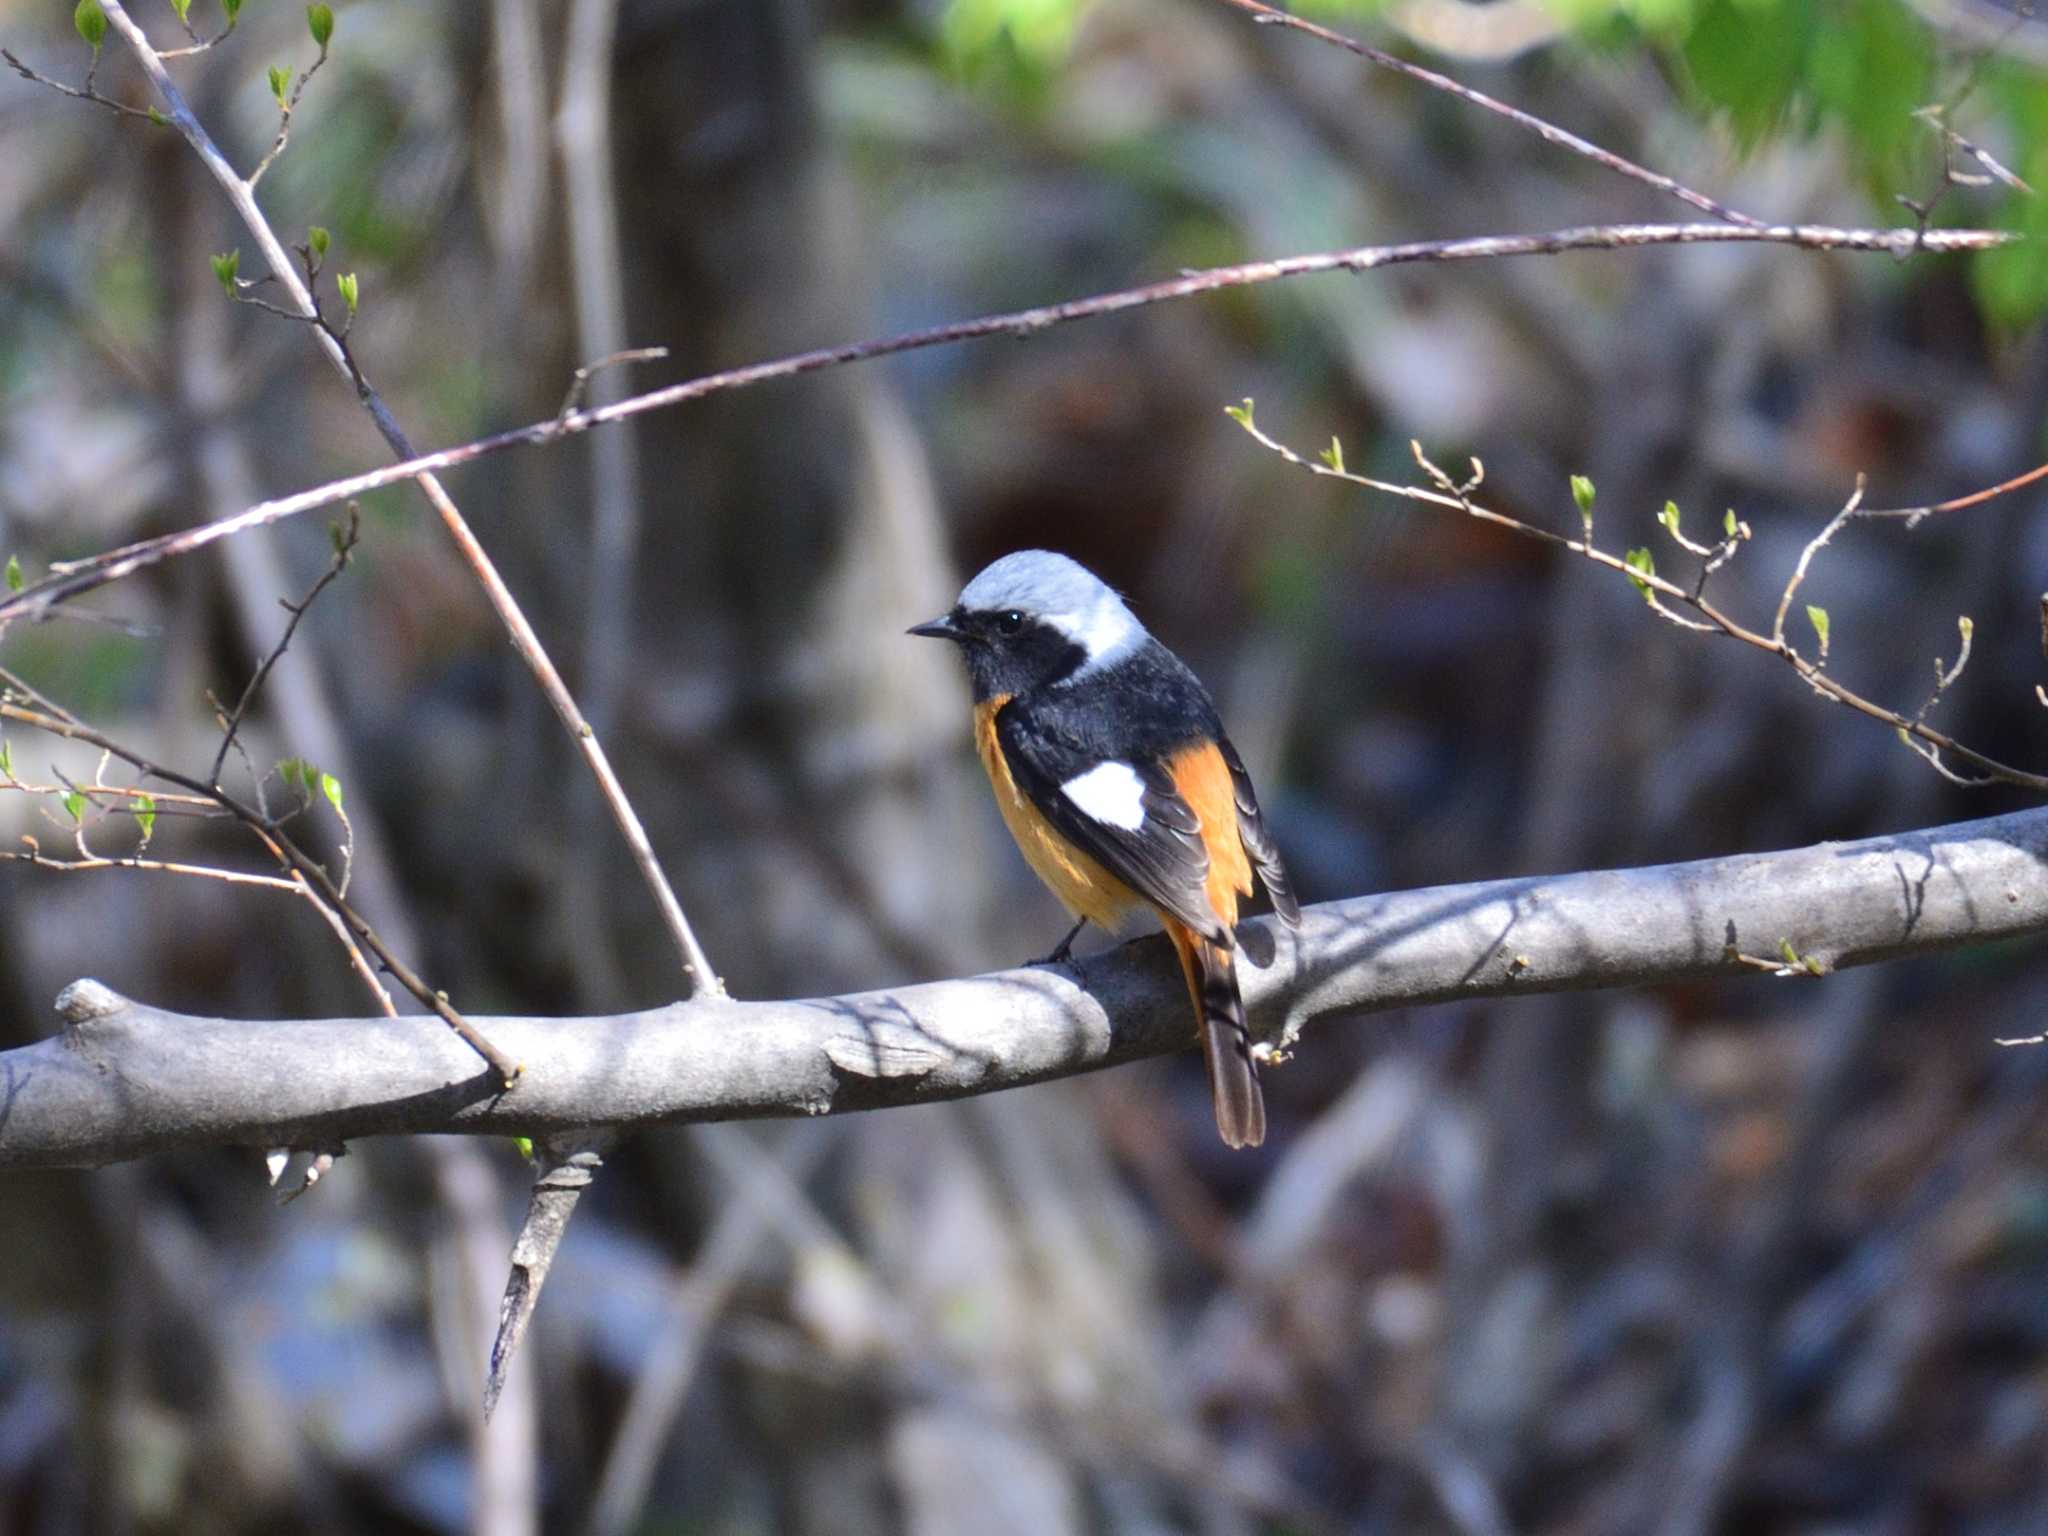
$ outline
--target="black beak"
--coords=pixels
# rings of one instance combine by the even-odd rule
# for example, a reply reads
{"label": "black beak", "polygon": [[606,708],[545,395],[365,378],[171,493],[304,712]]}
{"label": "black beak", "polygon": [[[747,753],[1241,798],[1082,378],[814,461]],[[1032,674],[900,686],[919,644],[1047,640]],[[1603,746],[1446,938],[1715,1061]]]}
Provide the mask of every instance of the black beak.
{"label": "black beak", "polygon": [[928,622],[913,626],[907,631],[908,635],[951,640],[958,640],[962,638],[962,632],[954,622],[950,615],[943,615]]}

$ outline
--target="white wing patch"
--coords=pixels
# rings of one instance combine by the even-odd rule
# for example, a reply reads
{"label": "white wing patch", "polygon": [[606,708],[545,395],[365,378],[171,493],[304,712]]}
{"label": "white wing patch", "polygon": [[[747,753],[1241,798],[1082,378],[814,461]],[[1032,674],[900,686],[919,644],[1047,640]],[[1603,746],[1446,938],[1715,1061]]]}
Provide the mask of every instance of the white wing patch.
{"label": "white wing patch", "polygon": [[1062,792],[1085,814],[1095,821],[1127,831],[1136,830],[1144,824],[1145,816],[1142,800],[1144,784],[1134,769],[1123,761],[1108,760],[1062,784]]}

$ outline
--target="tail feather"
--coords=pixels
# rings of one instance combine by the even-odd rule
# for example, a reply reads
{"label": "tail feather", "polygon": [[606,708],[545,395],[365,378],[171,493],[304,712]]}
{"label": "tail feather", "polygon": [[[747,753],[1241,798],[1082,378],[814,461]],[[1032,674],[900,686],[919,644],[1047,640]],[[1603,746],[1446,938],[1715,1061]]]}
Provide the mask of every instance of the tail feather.
{"label": "tail feather", "polygon": [[1208,941],[1179,923],[1170,921],[1165,926],[1176,948],[1198,1019],[1218,1130],[1223,1141],[1233,1149],[1261,1145],[1267,1132],[1263,1097],[1251,1051],[1251,1038],[1235,974],[1234,951],[1227,945]]}

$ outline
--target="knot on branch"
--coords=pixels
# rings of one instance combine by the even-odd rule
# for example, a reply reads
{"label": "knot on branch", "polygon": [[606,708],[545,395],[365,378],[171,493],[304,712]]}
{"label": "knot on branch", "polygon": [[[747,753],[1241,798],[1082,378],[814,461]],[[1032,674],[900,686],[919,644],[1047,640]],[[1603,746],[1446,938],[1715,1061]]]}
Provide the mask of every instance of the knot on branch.
{"label": "knot on branch", "polygon": [[83,978],[65,987],[55,999],[56,1012],[75,1030],[120,1012],[132,1006],[128,1000],[94,979]]}
{"label": "knot on branch", "polygon": [[835,1068],[851,1075],[868,1078],[921,1077],[943,1066],[946,1054],[934,1047],[928,1034],[918,1029],[884,1023],[867,1025],[859,1032],[833,1035],[824,1042],[823,1051]]}

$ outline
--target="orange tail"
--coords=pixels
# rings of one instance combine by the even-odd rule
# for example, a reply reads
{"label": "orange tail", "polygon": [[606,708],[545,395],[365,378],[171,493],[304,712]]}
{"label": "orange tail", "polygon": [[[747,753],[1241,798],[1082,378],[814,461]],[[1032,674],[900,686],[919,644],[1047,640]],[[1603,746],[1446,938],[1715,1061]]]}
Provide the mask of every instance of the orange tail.
{"label": "orange tail", "polygon": [[1263,1098],[1250,1048],[1250,1035],[1235,975],[1234,953],[1230,946],[1211,942],[1171,919],[1163,924],[1176,949],[1198,1018],[1218,1130],[1223,1141],[1233,1149],[1261,1145],[1267,1132]]}

